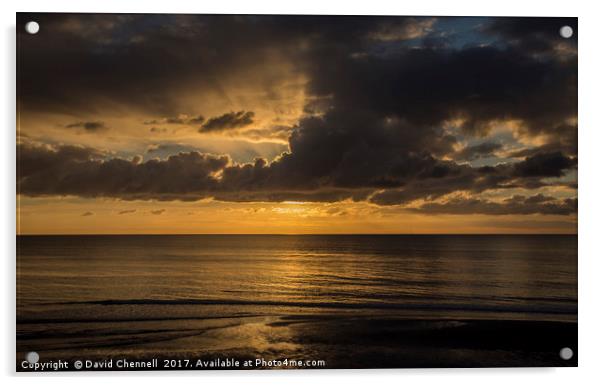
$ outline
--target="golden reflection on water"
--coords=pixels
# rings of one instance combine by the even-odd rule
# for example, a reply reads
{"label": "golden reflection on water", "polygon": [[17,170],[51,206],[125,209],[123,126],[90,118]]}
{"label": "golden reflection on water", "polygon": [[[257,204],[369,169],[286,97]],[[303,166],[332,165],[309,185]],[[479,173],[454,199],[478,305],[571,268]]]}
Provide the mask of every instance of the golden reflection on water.
{"label": "golden reflection on water", "polygon": [[[57,357],[70,355],[79,349],[100,356],[119,354],[178,353],[283,356],[301,356],[309,352],[336,349],[336,344],[356,333],[368,333],[373,328],[355,330],[353,324],[368,325],[379,320],[394,319],[439,321],[498,320],[576,321],[576,237],[554,237],[486,236],[474,237],[256,236],[191,236],[184,237],[38,237],[19,240],[17,303],[17,350],[50,352]],[[337,325],[343,325],[348,334],[339,335]]]}

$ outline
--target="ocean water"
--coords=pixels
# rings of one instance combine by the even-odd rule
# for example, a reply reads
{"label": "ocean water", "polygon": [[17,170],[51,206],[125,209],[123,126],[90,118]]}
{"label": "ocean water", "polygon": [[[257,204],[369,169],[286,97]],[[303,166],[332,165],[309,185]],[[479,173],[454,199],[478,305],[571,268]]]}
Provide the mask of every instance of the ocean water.
{"label": "ocean water", "polygon": [[[376,236],[369,235],[289,236],[239,235],[193,235],[189,236],[17,236],[17,362],[26,351],[37,351],[41,357],[72,359],[77,358],[232,357],[272,359],[291,358],[324,360],[327,367],[487,366],[526,366],[557,365],[557,345],[545,341],[553,334],[576,347],[577,295],[577,237],[572,235]],[[523,341],[510,346],[504,336],[511,335]]]}

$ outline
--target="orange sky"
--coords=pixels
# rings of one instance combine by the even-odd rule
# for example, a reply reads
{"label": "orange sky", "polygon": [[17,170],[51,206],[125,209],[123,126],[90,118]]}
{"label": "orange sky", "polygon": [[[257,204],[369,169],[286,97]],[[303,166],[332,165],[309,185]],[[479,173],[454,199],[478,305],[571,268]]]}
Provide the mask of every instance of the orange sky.
{"label": "orange sky", "polygon": [[101,200],[41,198],[24,198],[19,201],[21,209],[18,216],[18,234],[218,234],[367,234],[496,233],[577,233],[576,216],[510,215],[499,216],[481,215],[426,215],[413,213],[394,208],[386,208],[364,203],[342,202],[332,204],[291,202],[285,203],[234,203],[206,201],[188,203],[180,202],[127,202],[112,200]]}

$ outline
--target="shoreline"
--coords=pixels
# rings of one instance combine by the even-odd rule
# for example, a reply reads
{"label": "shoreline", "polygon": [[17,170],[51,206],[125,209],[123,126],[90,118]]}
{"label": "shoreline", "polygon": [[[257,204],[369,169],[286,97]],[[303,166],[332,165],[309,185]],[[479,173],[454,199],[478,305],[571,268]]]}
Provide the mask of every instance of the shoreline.
{"label": "shoreline", "polygon": [[[102,361],[123,359],[145,361],[154,359],[163,360],[240,360],[325,360],[325,366],[319,369],[347,369],[479,367],[541,367],[578,366],[577,322],[519,320],[414,320],[379,317],[304,316],[296,315],[243,320],[237,323],[182,335],[176,334],[171,338],[164,332],[158,331],[166,338],[138,343],[134,342],[118,345],[65,349],[53,351],[39,350],[40,356],[46,360],[65,360],[72,363],[76,360]],[[160,367],[151,370],[289,369],[285,367]],[[32,341],[17,338],[17,371],[26,371],[20,365],[25,353],[34,348]],[[249,345],[233,342],[242,332],[257,331],[250,339],[265,338],[264,345]],[[561,359],[558,352],[564,347],[570,347],[575,354],[569,361]],[[121,369],[100,367],[80,370],[117,370]],[[52,333],[45,333],[45,337],[38,340],[52,339]],[[126,370],[148,370],[148,368],[130,368]],[[208,341],[213,341],[214,346],[209,346]],[[76,370],[71,366],[65,370]],[[192,345],[195,349],[187,351]]]}

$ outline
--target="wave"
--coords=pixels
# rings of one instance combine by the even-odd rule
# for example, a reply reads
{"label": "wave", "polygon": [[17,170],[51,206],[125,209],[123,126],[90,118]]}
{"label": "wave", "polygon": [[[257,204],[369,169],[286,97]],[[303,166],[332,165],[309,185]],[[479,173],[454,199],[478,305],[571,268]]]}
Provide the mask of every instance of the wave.
{"label": "wave", "polygon": [[577,314],[577,302],[562,306],[548,306],[539,304],[509,305],[502,306],[495,304],[488,305],[484,304],[459,303],[455,304],[411,303],[361,302],[318,302],[296,301],[254,300],[219,299],[106,299],[108,300],[76,301],[55,303],[55,305],[91,305],[114,306],[150,305],[167,306],[198,305],[251,306],[286,307],[303,308],[345,309],[402,310],[464,311],[473,312],[516,313],[549,314]]}

